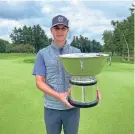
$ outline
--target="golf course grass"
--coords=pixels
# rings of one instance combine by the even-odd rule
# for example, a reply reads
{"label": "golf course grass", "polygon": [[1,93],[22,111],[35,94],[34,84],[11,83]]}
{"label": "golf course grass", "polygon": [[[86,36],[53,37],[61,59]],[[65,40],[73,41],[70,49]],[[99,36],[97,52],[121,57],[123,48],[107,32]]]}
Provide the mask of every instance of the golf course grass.
{"label": "golf course grass", "polygon": [[[46,134],[46,131],[43,118],[43,93],[36,88],[35,83],[35,79],[32,75],[33,63],[35,58],[35,54],[0,54],[0,134]],[[79,129],[79,134],[133,134],[133,123],[134,119],[133,112],[134,85],[133,68],[134,64],[129,63],[117,62],[112,58],[112,65],[108,66],[106,65],[101,73],[97,77],[98,81],[98,85],[100,89],[102,97],[102,102],[95,107],[85,109],[81,109],[81,115]]]}

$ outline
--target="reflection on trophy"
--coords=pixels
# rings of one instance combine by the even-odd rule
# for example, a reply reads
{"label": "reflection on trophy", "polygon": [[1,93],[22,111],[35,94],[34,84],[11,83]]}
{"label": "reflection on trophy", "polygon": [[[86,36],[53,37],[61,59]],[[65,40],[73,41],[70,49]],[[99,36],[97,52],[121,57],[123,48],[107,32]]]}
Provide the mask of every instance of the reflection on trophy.
{"label": "reflection on trophy", "polygon": [[67,54],[61,55],[59,56],[62,63],[67,73],[71,75],[71,77],[69,80],[69,82],[72,86],[72,88],[70,96],[68,98],[69,103],[74,106],[77,107],[82,108],[86,108],[93,107],[97,105],[99,101],[97,97],[97,90],[96,92],[97,86],[97,82],[96,75],[98,75],[100,73],[107,62],[108,54],[98,53],[74,53],[72,54]]}

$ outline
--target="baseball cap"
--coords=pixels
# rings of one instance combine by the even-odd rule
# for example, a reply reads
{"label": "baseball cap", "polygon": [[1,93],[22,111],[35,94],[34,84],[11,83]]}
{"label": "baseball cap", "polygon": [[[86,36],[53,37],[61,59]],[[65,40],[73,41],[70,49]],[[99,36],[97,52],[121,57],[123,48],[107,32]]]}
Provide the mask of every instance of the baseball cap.
{"label": "baseball cap", "polygon": [[52,20],[52,26],[50,27],[53,27],[59,24],[62,24],[66,26],[66,27],[70,27],[68,25],[69,20],[64,16],[60,15],[55,16]]}

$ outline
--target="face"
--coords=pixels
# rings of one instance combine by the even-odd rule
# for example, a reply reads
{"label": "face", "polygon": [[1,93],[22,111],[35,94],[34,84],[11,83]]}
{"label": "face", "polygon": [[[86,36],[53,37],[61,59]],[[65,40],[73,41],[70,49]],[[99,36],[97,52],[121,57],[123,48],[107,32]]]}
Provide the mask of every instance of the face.
{"label": "face", "polygon": [[66,26],[60,24],[58,25],[57,25],[51,28],[51,32],[54,38],[54,40],[61,42],[59,41],[65,41],[69,30]]}

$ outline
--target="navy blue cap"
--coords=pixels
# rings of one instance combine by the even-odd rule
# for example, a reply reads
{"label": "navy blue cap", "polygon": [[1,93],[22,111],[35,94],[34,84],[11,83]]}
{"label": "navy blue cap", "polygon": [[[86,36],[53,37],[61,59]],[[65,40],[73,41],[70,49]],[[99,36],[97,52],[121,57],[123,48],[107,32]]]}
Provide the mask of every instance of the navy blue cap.
{"label": "navy blue cap", "polygon": [[59,24],[61,24],[67,27],[70,27],[68,25],[69,21],[66,17],[61,15],[59,15],[55,16],[52,20],[52,26],[50,27],[53,27]]}

